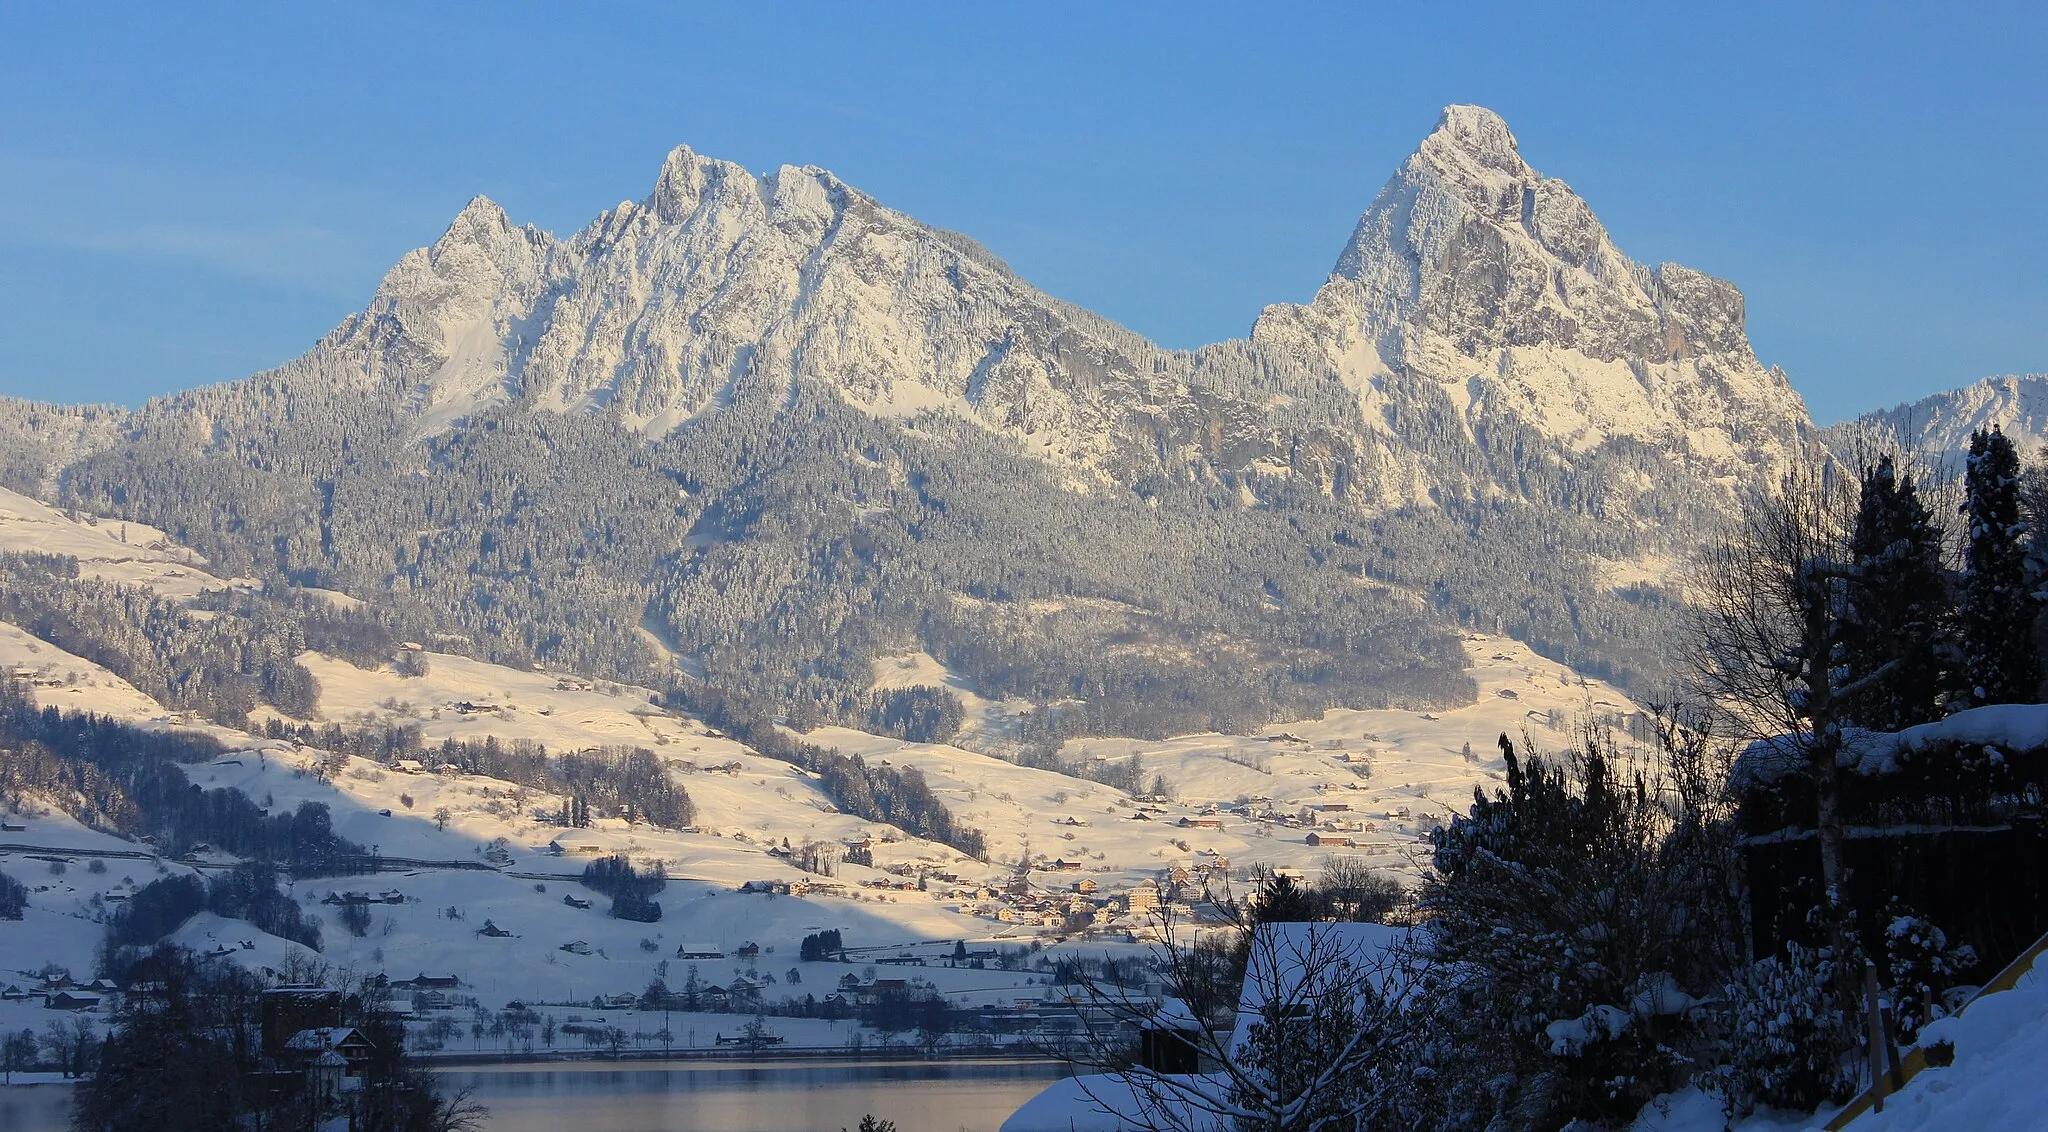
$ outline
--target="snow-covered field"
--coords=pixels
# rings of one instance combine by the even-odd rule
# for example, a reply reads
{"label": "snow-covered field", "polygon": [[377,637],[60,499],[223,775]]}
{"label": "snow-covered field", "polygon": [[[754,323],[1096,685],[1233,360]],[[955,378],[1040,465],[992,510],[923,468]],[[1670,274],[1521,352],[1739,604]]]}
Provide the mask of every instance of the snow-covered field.
{"label": "snow-covered field", "polygon": [[187,600],[209,590],[225,589],[234,584],[253,584],[251,579],[222,580],[206,572],[205,558],[171,541],[164,531],[142,523],[80,515],[76,522],[66,513],[27,497],[0,487],[0,552],[64,555],[79,559],[80,576],[145,587],[174,600]]}
{"label": "snow-covered field", "polygon": [[[1582,680],[1509,639],[1472,635],[1465,640],[1481,690],[1474,705],[1438,713],[1341,712],[1244,736],[1198,735],[1163,741],[1079,739],[1060,751],[1065,760],[1142,761],[1144,782],[1163,775],[1171,797],[1146,801],[1108,786],[1004,761],[1018,704],[991,701],[926,655],[878,662],[877,687],[948,686],[968,709],[958,745],[915,744],[835,727],[808,733],[807,741],[920,772],[960,819],[986,831],[988,862],[839,811],[807,771],[754,752],[696,719],[665,710],[650,690],[422,651],[425,673],[406,677],[393,662],[367,669],[312,652],[300,657],[321,685],[316,723],[418,725],[424,738],[533,740],[556,752],[631,745],[653,751],[696,803],[696,825],[677,831],[600,817],[587,829],[553,824],[562,797],[475,775],[412,773],[356,757],[338,765],[296,743],[185,721],[99,666],[0,624],[0,664],[34,673],[42,700],[158,727],[204,729],[232,748],[218,760],[186,768],[198,787],[235,787],[274,812],[311,800],[329,806],[337,833],[404,864],[401,872],[295,883],[292,894],[324,924],[323,961],[339,972],[456,975],[479,1003],[568,1002],[638,992],[658,976],[679,987],[691,965],[677,951],[736,953],[755,943],[757,958],[694,961],[703,983],[727,983],[746,968],[769,999],[834,992],[845,974],[872,981],[869,961],[906,952],[937,961],[960,939],[978,948],[1032,944],[1100,953],[1134,948],[1116,932],[1067,942],[1054,924],[1087,881],[1101,903],[1161,876],[1242,880],[1258,864],[1314,870],[1326,856],[1345,853],[1413,878],[1430,828],[1500,782],[1499,732],[1562,744],[1556,723],[1637,710],[1609,686]],[[154,860],[141,848],[32,804],[0,838],[0,867],[35,887],[26,921],[0,925],[0,984],[53,963],[88,977],[102,920],[127,892],[189,864]],[[73,518],[20,496],[0,495],[0,548],[76,553],[85,572],[149,586],[180,601],[230,583],[206,574],[202,561],[149,528]],[[610,919],[606,899],[575,882],[588,858],[612,852],[669,870],[658,924]],[[179,930],[178,941],[253,967],[281,970],[317,957],[241,922],[202,914]],[[1046,993],[1041,973],[881,965],[881,975],[925,979],[963,1005],[1011,1004]],[[840,863],[833,877],[810,877],[776,852],[785,843],[867,844],[876,867]],[[852,965],[794,963],[803,936],[829,927],[864,954]],[[379,895],[366,935],[351,936],[326,898],[349,890]],[[748,882],[793,883],[826,881],[803,896],[737,891]],[[997,894],[1028,850],[1031,895]],[[1150,921],[1116,904],[1098,920],[1120,928]],[[0,1024],[25,1011],[47,1019],[40,1007],[6,1004]]]}
{"label": "snow-covered field", "polygon": [[[1505,784],[1498,735],[1554,750],[1568,744],[1577,721],[1616,721],[1642,710],[1610,685],[1582,678],[1509,638],[1469,633],[1464,640],[1480,695],[1468,706],[1434,713],[1335,710],[1320,720],[1276,724],[1253,736],[1201,734],[1160,741],[1097,738],[1069,741],[1059,752],[1065,760],[1121,763],[1137,755],[1147,784],[1160,774],[1172,788],[1173,801],[1160,812],[1148,812],[1119,790],[945,746],[914,744],[840,728],[823,728],[805,737],[816,744],[920,769],[956,815],[987,832],[992,858],[1015,862],[1027,842],[1034,856],[1080,858],[1086,871],[1140,875],[1221,855],[1238,870],[1255,863],[1311,869],[1333,853],[1359,856],[1369,863],[1413,878],[1419,870],[1428,830],[1470,806],[1473,790]],[[925,683],[965,688],[927,658],[906,658],[890,686],[903,686],[902,671],[917,671]],[[1355,847],[1306,844],[1311,832],[1354,840]],[[1183,819],[1215,818],[1221,829],[1177,825]],[[1252,817],[1269,814],[1307,823],[1298,825]],[[1215,813],[1227,805],[1244,813]]]}

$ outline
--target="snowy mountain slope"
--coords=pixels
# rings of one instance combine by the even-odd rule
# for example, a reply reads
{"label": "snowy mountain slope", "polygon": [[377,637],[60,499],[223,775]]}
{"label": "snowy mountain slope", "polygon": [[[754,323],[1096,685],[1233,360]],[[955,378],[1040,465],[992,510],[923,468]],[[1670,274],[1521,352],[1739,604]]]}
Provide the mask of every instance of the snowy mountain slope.
{"label": "snowy mountain slope", "polygon": [[623,427],[657,437],[747,392],[781,398],[798,383],[829,387],[870,413],[904,417],[938,409],[1020,435],[1032,435],[1044,456],[1086,463],[1103,458],[1130,434],[1120,419],[1128,407],[1165,394],[1165,384],[1150,373],[1151,348],[1133,335],[1034,291],[966,238],[920,225],[814,167],[787,167],[759,176],[680,146],[666,158],[648,198],[618,204],[566,239],[515,224],[488,198],[472,199],[433,246],[409,253],[387,274],[366,310],[344,322],[309,354],[243,387],[216,388],[156,403],[141,413],[144,427],[170,428],[251,399],[286,413],[335,389],[372,392],[399,411],[414,439],[443,433],[496,406],[603,414]]}
{"label": "snowy mountain slope", "polygon": [[[1397,419],[1447,405],[1470,441],[1507,416],[1578,453],[1616,436],[1645,440],[1733,480],[1778,468],[1798,449],[1808,418],[1782,373],[1760,366],[1743,332],[1743,298],[1731,285],[1675,264],[1648,269],[1623,256],[1582,198],[1528,166],[1502,119],[1481,107],[1453,106],[1376,198],[1311,306],[1268,308],[1245,345],[1262,368],[1303,367],[1241,385],[1231,349],[1173,353],[1031,288],[970,240],[916,223],[815,167],[785,167],[762,176],[680,147],[667,156],[648,198],[615,206],[566,239],[515,224],[488,198],[473,199],[436,243],[399,261],[369,303],[305,357],[257,380],[249,394],[286,410],[335,384],[394,396],[415,437],[444,432],[493,405],[599,412],[656,436],[750,391],[780,397],[799,384],[827,388],[877,416],[948,413],[1017,439],[1037,458],[1123,472],[1158,464],[1161,442],[1240,468],[1282,455],[1274,408],[1301,384],[1336,383],[1358,398],[1359,456],[1419,485],[1443,474],[1414,452]],[[203,415],[224,397],[205,391],[145,409],[144,417]]]}
{"label": "snowy mountain slope", "polygon": [[1453,106],[1365,212],[1330,279],[1307,307],[1268,307],[1253,330],[1253,340],[1316,361],[1358,395],[1366,421],[1380,427],[1439,398],[1450,426],[1477,440],[1496,422],[1510,417],[1577,453],[1619,437],[1646,442],[1718,479],[1751,482],[1778,472],[1799,452],[1807,427],[1806,409],[1782,372],[1760,365],[1744,333],[1744,298],[1731,284],[1673,263],[1647,269],[1618,250],[1587,204],[1564,183],[1530,168],[1503,120],[1483,107]]}
{"label": "snowy mountain slope", "polygon": [[[480,643],[493,656],[660,684],[669,672],[643,625],[710,686],[844,724],[875,660],[920,650],[955,664],[980,650],[988,699],[1048,702],[1074,686],[1102,688],[1104,728],[1149,734],[1300,716],[1331,706],[1444,705],[1468,695],[1452,631],[1495,628],[1591,670],[1655,678],[1669,603],[1639,599],[1745,491],[1766,490],[1812,438],[1802,403],[1750,350],[1735,288],[1675,264],[1650,269],[1626,259],[1580,197],[1530,167],[1504,122],[1479,107],[1452,106],[1372,202],[1311,305],[1269,307],[1247,338],[1173,352],[1035,289],[967,238],[922,224],[812,166],[756,174],[678,147],[646,193],[563,237],[516,224],[487,198],[472,199],[438,240],[394,265],[368,303],[302,357],[248,380],[186,392],[116,416],[11,404],[0,422],[41,421],[10,482],[56,486],[65,502],[158,525],[232,572],[389,603]],[[1180,715],[1158,723],[1128,688],[1169,688]],[[1219,663],[1246,670],[1230,687],[1209,686]]]}
{"label": "snowy mountain slope", "polygon": [[[493,1008],[512,998],[565,1001],[640,991],[668,959],[671,986],[688,966],[674,958],[684,942],[731,953],[749,941],[775,950],[755,963],[705,961],[702,978],[724,982],[742,965],[782,978],[798,965],[806,992],[822,995],[859,967],[791,962],[804,934],[837,927],[855,948],[965,939],[1015,945],[1058,940],[1080,881],[1097,883],[1110,933],[1063,945],[1095,956],[1147,922],[1143,913],[1116,913],[1136,885],[1184,870],[1198,878],[1222,856],[1236,885],[1257,864],[1313,871],[1339,853],[1412,877],[1427,828],[1501,780],[1495,733],[1546,732],[1553,720],[1634,712],[1622,695],[1504,639],[1468,634],[1462,642],[1481,695],[1476,703],[1439,713],[1342,711],[1250,735],[1197,735],[1162,741],[1074,740],[1058,752],[1068,760],[1139,760],[1173,786],[1172,801],[1144,804],[1112,788],[949,746],[907,743],[841,728],[816,728],[808,740],[920,772],[958,817],[986,829],[993,850],[987,863],[838,811],[809,774],[655,704],[647,689],[403,648],[393,662],[363,667],[310,652],[300,657],[319,683],[314,723],[418,725],[425,739],[540,741],[556,752],[625,744],[649,747],[697,804],[696,827],[681,831],[599,817],[586,829],[554,824],[563,796],[479,775],[419,772],[207,724],[229,750],[185,770],[197,788],[234,787],[273,813],[313,801],[329,807],[336,833],[402,865],[397,873],[297,882],[292,895],[323,922],[325,963],[356,971],[456,973]],[[0,976],[55,962],[81,970],[109,909],[137,886],[192,866],[147,859],[148,848],[87,829],[34,799],[0,843],[0,868],[36,886],[26,922],[0,925]],[[34,689],[47,702],[169,728],[169,713],[99,667],[0,624],[0,659],[57,680]],[[592,855],[617,852],[670,871],[662,922],[648,926],[605,917],[605,900],[574,883]],[[180,929],[179,941],[242,963],[278,969],[302,949],[239,922],[204,915]],[[925,654],[875,664],[873,682],[900,689],[938,683],[958,689],[980,715],[983,737],[1008,742],[1009,710]],[[954,971],[917,969],[962,1003],[1010,1002],[1042,993],[1028,972]],[[807,876],[775,851],[785,842],[868,843],[875,867],[841,863],[832,877]],[[366,936],[349,935],[327,898],[337,891],[399,891],[405,902],[377,905]],[[39,516],[52,543],[100,552],[110,522],[52,512]],[[1030,896],[993,898],[1028,843]],[[739,893],[749,881],[829,884],[802,896]],[[59,847],[71,859],[61,875],[23,845]],[[712,1035],[732,1017],[708,1015],[678,1023]],[[204,591],[222,583],[195,565],[183,580]],[[181,546],[163,541],[153,549],[171,562],[191,562]],[[1309,831],[1356,844],[1308,844]],[[951,953],[948,941],[918,950],[935,958]],[[1060,857],[1082,864],[1075,872],[1049,868]],[[486,921],[510,937],[480,935]],[[1264,800],[1220,813],[1241,798]]]}
{"label": "snowy mountain slope", "polygon": [[78,522],[37,500],[0,487],[0,553],[33,553],[77,558],[80,576],[124,584],[143,586],[173,600],[187,601],[200,594],[253,580],[216,578],[205,571],[206,560],[189,549],[172,544],[165,532],[142,523],[83,516]]}
{"label": "snowy mountain slope", "polygon": [[[1469,633],[1463,641],[1480,694],[1472,704],[1439,712],[1333,710],[1319,720],[1279,723],[1257,735],[1196,734],[1159,741],[1099,738],[1068,740],[1057,753],[1068,761],[1121,764],[1136,756],[1144,782],[1163,776],[1175,795],[1167,806],[1139,807],[1121,790],[940,745],[912,743],[833,727],[806,734],[810,742],[918,769],[954,812],[986,832],[992,861],[1014,863],[1028,846],[1033,858],[1079,860],[1085,874],[1122,884],[1163,869],[1193,868],[1218,855],[1240,870],[1255,863],[1315,870],[1333,853],[1355,857],[1409,879],[1419,878],[1427,831],[1469,807],[1475,786],[1491,792],[1506,781],[1496,738],[1504,733],[1523,746],[1562,748],[1579,720],[1611,728],[1621,737],[1641,708],[1616,689],[1539,657],[1511,639]],[[1309,831],[1353,840],[1353,846],[1310,845]],[[1178,821],[1218,816],[1223,828],[1184,827]]]}
{"label": "snowy mountain slope", "polygon": [[1957,462],[1967,450],[1972,432],[1995,427],[2003,431],[2028,458],[2034,458],[2048,441],[2048,374],[2000,376],[1884,410],[1872,412],[1824,430],[1831,449],[1852,460],[1858,444],[1894,445],[1936,462]]}
{"label": "snowy mountain slope", "polygon": [[39,639],[17,626],[0,621],[0,674],[30,681],[39,703],[65,710],[91,711],[128,722],[144,722],[164,718],[172,714],[161,704],[106,668]]}

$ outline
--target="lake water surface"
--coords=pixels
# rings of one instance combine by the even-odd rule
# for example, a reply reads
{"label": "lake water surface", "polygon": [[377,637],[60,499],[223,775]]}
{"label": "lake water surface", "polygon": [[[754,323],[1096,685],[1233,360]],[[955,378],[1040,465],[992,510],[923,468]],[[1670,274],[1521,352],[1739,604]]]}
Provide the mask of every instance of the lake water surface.
{"label": "lake water surface", "polygon": [[[470,1086],[491,1111],[487,1132],[828,1132],[856,1128],[864,1113],[890,1120],[903,1132],[995,1132],[1006,1116],[1069,1069],[1051,1062],[969,1061],[926,1063],[584,1062],[463,1067],[440,1074],[447,1088]],[[0,1128],[10,1132],[64,1132],[70,1088],[51,1086],[0,1090]]]}

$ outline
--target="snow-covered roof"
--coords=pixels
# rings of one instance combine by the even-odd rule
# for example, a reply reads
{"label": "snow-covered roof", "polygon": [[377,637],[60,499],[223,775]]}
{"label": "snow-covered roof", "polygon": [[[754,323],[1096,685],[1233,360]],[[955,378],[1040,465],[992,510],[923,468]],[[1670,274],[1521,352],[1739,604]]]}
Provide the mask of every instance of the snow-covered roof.
{"label": "snow-covered roof", "polygon": [[[1382,993],[1399,978],[1399,951],[1410,935],[1408,929],[1373,923],[1311,923],[1266,923],[1256,928],[1238,1005],[1237,1022],[1228,1047],[1235,1051],[1248,1039],[1250,1026],[1259,1022],[1269,1003],[1316,998],[1327,991],[1344,994],[1348,978],[1362,977]],[[1328,985],[1302,988],[1305,977],[1322,980]]]}
{"label": "snow-covered roof", "polygon": [[[1916,755],[1940,745],[1994,746],[2007,751],[2048,749],[2048,704],[1997,704],[1965,710],[1938,721],[1893,732],[1874,732],[1853,728],[1845,729],[1839,765],[1854,773],[1871,776],[1891,774]],[[1769,785],[1801,770],[1806,755],[1797,736],[1782,736],[1750,744],[1737,759],[1732,780],[1738,788]]]}
{"label": "snow-covered roof", "polygon": [[285,1048],[299,1052],[330,1051],[357,1032],[353,1027],[320,1027],[298,1031],[285,1044]]}
{"label": "snow-covered roof", "polygon": [[1162,1001],[1158,1010],[1152,1014],[1146,1023],[1149,1027],[1159,1029],[1182,1029],[1198,1027],[1202,1024],[1190,1007],[1182,998],[1170,997]]}
{"label": "snow-covered roof", "polygon": [[[1097,1074],[1061,1079],[1024,1104],[1001,1125],[1000,1132],[1137,1132],[1144,1129],[1171,1128],[1191,1132],[1223,1132],[1225,1126],[1220,1118],[1172,1095],[1174,1088],[1159,1084],[1143,1086],[1120,1074]],[[1176,1076],[1172,1082],[1197,1093],[1213,1095],[1224,1086],[1214,1077]],[[1169,1113],[1157,1111],[1163,1107],[1174,1109]]]}

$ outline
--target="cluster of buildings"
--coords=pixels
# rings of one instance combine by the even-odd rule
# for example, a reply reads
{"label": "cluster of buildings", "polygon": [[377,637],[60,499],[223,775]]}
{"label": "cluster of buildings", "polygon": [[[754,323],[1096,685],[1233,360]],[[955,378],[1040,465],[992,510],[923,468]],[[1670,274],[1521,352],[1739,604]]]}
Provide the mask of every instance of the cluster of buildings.
{"label": "cluster of buildings", "polygon": [[100,1010],[122,993],[121,988],[106,980],[96,979],[88,983],[78,983],[66,972],[54,972],[32,978],[27,984],[9,983],[0,987],[0,1001],[15,1002],[33,1002],[39,998],[46,1009],[75,1012],[91,1012]]}
{"label": "cluster of buildings", "polygon": [[[957,901],[959,911],[1008,924],[1030,925],[1077,933],[1100,932],[1142,936],[1156,930],[1159,911],[1165,909],[1181,922],[1196,922],[1202,918],[1202,904],[1178,898],[1183,891],[1206,892],[1211,882],[1228,878],[1229,858],[1204,849],[1190,863],[1173,865],[1154,879],[1144,879],[1125,891],[1106,891],[1098,878],[1086,876],[1065,880],[1062,875],[1081,871],[1080,864],[1061,859],[1040,863],[1035,869],[1014,871],[1000,887],[985,885],[956,886],[945,895]],[[1055,874],[1040,884],[1036,873]]]}

